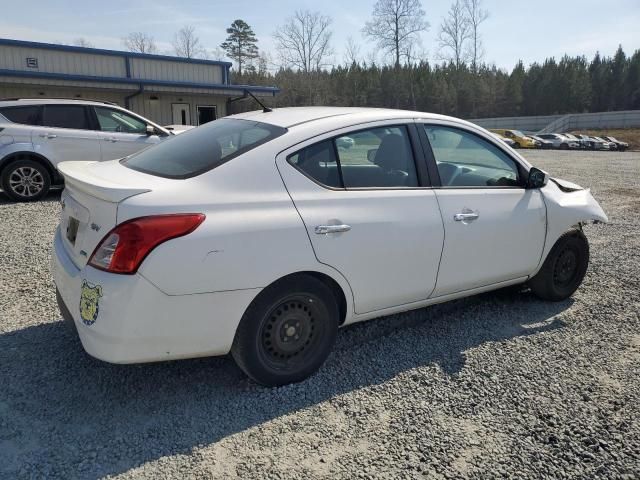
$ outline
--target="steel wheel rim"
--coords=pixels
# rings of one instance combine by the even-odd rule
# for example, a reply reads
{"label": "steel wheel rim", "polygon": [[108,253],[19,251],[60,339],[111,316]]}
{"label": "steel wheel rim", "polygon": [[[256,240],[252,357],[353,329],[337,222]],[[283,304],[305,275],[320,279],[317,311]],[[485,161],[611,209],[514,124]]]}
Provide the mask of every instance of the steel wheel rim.
{"label": "steel wheel rim", "polygon": [[19,167],[12,171],[9,176],[9,186],[13,192],[22,197],[32,197],[38,195],[44,187],[44,178],[41,172],[35,168],[26,166],[28,167]]}
{"label": "steel wheel rim", "polygon": [[261,356],[270,367],[279,370],[293,370],[307,363],[307,361],[317,353],[316,348],[319,342],[323,330],[319,305],[319,299],[311,295],[292,295],[280,301],[266,316],[260,331],[259,344]]}
{"label": "steel wheel rim", "polygon": [[553,275],[554,283],[561,288],[569,286],[575,280],[578,270],[578,254],[573,248],[565,248],[558,256],[554,266]]}

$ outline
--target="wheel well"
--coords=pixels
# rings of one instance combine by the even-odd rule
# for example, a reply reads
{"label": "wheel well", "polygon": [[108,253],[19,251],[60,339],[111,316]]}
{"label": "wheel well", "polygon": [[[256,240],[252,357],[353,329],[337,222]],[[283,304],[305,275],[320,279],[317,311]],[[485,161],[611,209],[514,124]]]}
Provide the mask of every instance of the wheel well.
{"label": "wheel well", "polygon": [[274,281],[269,287],[285,280],[290,280],[292,277],[305,275],[310,276],[324,283],[332,292],[337,301],[340,316],[339,325],[343,324],[346,318],[347,308],[347,304],[345,294],[343,290],[340,286],[334,279],[327,275],[319,272],[311,271],[303,271],[301,272],[293,273]]}
{"label": "wheel well", "polygon": [[58,184],[62,183],[62,179],[58,172],[46,158],[36,153],[26,151],[28,152],[15,152],[8,155],[0,161],[0,172],[2,172],[6,166],[15,160],[24,159],[28,159],[42,164],[47,170],[51,178],[52,185]]}

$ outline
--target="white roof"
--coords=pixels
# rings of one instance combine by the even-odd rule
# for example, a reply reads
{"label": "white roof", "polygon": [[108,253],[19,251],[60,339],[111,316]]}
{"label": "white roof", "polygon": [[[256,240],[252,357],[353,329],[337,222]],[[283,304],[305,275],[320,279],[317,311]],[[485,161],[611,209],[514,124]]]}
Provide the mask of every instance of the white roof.
{"label": "white roof", "polygon": [[452,119],[452,117],[429,113],[403,110],[376,108],[334,107],[288,107],[286,108],[274,108],[272,112],[254,111],[234,115],[226,118],[248,119],[288,128],[325,119],[335,119],[339,118],[343,121],[352,121],[356,123],[371,121],[385,120],[399,118]]}

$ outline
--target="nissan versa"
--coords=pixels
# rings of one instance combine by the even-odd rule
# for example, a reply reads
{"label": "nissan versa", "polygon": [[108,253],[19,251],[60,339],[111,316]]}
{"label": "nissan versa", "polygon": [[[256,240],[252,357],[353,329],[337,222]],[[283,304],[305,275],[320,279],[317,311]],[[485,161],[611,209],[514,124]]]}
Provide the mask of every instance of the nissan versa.
{"label": "nissan versa", "polygon": [[58,167],[65,179],[60,225],[55,236],[53,258],[58,301],[64,318],[74,323],[85,350],[94,357],[117,364],[230,354],[251,379],[265,385],[279,385],[302,380],[317,370],[328,357],[340,326],[524,282],[542,299],[556,301],[570,297],[581,283],[588,266],[589,246],[581,225],[590,222],[607,222],[607,217],[587,188],[549,177],[487,131],[468,122],[444,116],[393,110],[313,107],[251,112],[217,120],[126,158],[104,162],[62,162]]}

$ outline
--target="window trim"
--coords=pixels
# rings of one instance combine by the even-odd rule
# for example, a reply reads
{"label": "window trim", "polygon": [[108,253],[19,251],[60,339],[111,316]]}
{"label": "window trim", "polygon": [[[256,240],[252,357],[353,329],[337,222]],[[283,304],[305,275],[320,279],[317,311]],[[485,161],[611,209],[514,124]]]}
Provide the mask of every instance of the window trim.
{"label": "window trim", "polygon": [[[377,191],[398,190],[400,191],[430,189],[432,187],[431,180],[431,176],[426,167],[425,150],[420,138],[418,129],[415,123],[398,122],[394,121],[393,123],[383,123],[373,122],[375,125],[360,124],[358,128],[353,130],[339,129],[340,133],[331,135],[324,138],[325,133],[317,136],[322,138],[314,142],[308,142],[304,141],[304,146],[286,155],[285,159],[286,163],[317,185],[327,190],[336,191]],[[407,133],[419,185],[414,187],[405,187],[401,186],[391,187],[345,187],[341,167],[336,140],[341,137],[365,131],[383,128],[395,128],[405,128]],[[291,158],[307,148],[324,142],[329,140],[332,144],[339,175],[341,187],[334,187],[321,183],[291,162]],[[327,135],[333,132],[326,132]]]}
{"label": "window trim", "polygon": [[[428,121],[420,121],[418,130],[425,147],[428,169],[434,180],[432,188],[437,189],[455,190],[494,189],[498,190],[517,189],[526,190],[525,184],[529,169],[524,166],[521,161],[513,156],[502,146],[490,139],[486,138],[471,130],[460,126],[443,123],[436,123]],[[425,127],[436,127],[447,128],[460,131],[474,136],[494,146],[512,160],[518,170],[520,186],[446,186],[442,185],[441,179],[437,168],[437,164]]]}
{"label": "window trim", "polygon": [[[40,126],[47,128],[56,128],[68,130],[83,131],[94,131],[92,119],[88,109],[88,105],[81,105],[58,103],[54,104],[43,104],[42,107],[40,121]],[[46,114],[46,109],[53,107],[61,107],[59,106],[66,107],[70,106],[73,107],[79,107],[83,108],[87,128],[79,128],[65,127],[46,125],[44,123],[44,118]]]}

